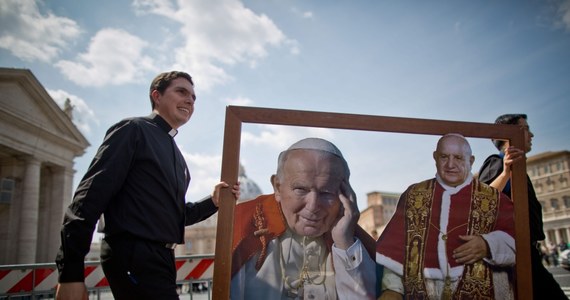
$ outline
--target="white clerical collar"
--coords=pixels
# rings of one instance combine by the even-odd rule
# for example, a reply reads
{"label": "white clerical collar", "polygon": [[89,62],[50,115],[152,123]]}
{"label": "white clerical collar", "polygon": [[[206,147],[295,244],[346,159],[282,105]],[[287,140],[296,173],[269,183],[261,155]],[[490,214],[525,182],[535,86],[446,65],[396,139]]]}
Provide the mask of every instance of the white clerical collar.
{"label": "white clerical collar", "polygon": [[173,138],[177,135],[178,131],[170,126],[170,124],[161,116],[155,112],[152,112],[149,117],[152,120],[163,130],[166,132]]}
{"label": "white clerical collar", "polygon": [[470,172],[469,174],[465,181],[461,184],[455,187],[451,187],[451,186],[445,184],[439,175],[439,174],[436,173],[436,179],[439,184],[443,187],[445,191],[449,192],[450,194],[454,194],[458,192],[466,186],[470,184],[473,178],[473,176]]}

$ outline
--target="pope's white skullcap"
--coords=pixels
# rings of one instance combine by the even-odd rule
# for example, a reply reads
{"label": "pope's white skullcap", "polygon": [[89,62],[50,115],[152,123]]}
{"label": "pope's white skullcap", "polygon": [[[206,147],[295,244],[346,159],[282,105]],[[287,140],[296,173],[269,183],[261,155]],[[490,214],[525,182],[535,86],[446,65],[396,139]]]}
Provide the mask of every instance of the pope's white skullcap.
{"label": "pope's white skullcap", "polygon": [[347,180],[350,175],[350,171],[348,165],[341,152],[334,144],[324,139],[311,137],[300,140],[292,145],[286,150],[280,153],[278,158],[279,164],[278,169],[278,173],[284,158],[285,154],[292,150],[313,150],[326,152],[336,156],[340,158],[345,169],[347,177]]}
{"label": "pope's white skullcap", "polygon": [[318,150],[327,152],[337,156],[344,159],[342,154],[340,150],[332,143],[326,140],[320,138],[316,138],[312,137],[313,138],[306,138],[299,141],[290,146],[286,151],[299,149],[310,150]]}

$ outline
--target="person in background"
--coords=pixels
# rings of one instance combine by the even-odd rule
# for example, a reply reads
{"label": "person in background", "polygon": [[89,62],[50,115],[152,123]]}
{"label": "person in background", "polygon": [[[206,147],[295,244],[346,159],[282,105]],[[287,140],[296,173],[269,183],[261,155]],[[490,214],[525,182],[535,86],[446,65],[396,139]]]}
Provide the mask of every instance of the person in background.
{"label": "person in background", "polygon": [[558,249],[560,254],[563,251],[568,249],[568,244],[564,241],[562,240],[558,245]]}
{"label": "person in background", "polygon": [[548,266],[551,266],[550,258],[548,254],[548,250],[545,244],[539,242],[538,244],[540,248],[541,256],[543,263],[544,263]]}
{"label": "person in background", "polygon": [[376,299],[376,265],[373,260],[374,240],[357,223],[360,215],[357,205],[356,196],[349,183],[350,172],[347,163],[339,149],[328,141],[317,138],[306,138],[295,143],[279,155],[276,175],[271,176],[274,193],[260,196],[255,199],[237,205],[233,236],[232,259],[231,299]]}
{"label": "person in background", "polygon": [[411,185],[401,196],[395,212],[377,242],[376,262],[384,266],[384,273],[380,283],[382,292],[380,299],[514,299],[513,287],[508,277],[515,263],[514,218],[512,201],[505,195],[473,178],[471,168],[474,160],[469,143],[464,137],[458,134],[447,134],[440,138],[433,154],[437,170],[435,178]]}
{"label": "person in background", "polygon": [[[494,144],[499,151],[499,154],[490,155],[484,162],[479,172],[479,180],[488,184],[510,197],[511,193],[510,179],[511,175],[511,166],[518,161],[526,159],[526,153],[530,152],[532,148],[532,139],[534,135],[530,130],[527,120],[527,114],[505,114],[500,116],[495,120],[495,124],[506,124],[519,126],[525,130],[525,142],[524,149],[519,149],[512,146],[509,141],[499,140],[493,140]],[[529,220],[531,247],[531,259],[533,291],[534,299],[568,299],[550,272],[544,266],[542,262],[540,245],[539,241],[543,241],[546,238],[543,230],[542,207],[538,200],[531,179],[527,176],[527,188],[529,215]],[[550,262],[557,265],[557,262]]]}
{"label": "person in background", "polygon": [[[216,185],[212,194],[195,203],[185,201],[185,196],[190,180],[190,174],[185,161],[174,139],[180,127],[188,122],[194,111],[196,98],[193,81],[189,74],[177,71],[160,73],[151,83],[149,93],[152,110],[150,116],[125,119],[110,127],[92,162],[77,189],[65,215],[61,232],[61,245],[56,261],[59,274],[56,299],[87,299],[87,291],[84,282],[84,259],[90,248],[93,232],[100,215],[104,215],[104,236],[101,246],[101,264],[115,299],[178,299],[174,251],[176,244],[184,244],[184,227],[206,219],[217,211],[221,189],[230,187],[227,183],[221,182]],[[239,198],[239,181],[231,187],[235,198]]]}
{"label": "person in background", "polygon": [[549,256],[550,256],[550,260],[553,264],[554,268],[558,266],[558,247],[554,243],[550,242],[548,246]]}

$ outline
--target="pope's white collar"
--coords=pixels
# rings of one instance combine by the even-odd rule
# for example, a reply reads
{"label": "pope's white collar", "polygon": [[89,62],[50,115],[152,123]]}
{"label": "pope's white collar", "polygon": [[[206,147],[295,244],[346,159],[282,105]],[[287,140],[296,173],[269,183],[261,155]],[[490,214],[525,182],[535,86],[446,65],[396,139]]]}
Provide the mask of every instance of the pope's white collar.
{"label": "pope's white collar", "polygon": [[436,173],[436,179],[437,181],[444,189],[445,190],[451,194],[455,194],[466,186],[470,184],[473,178],[473,176],[470,172],[469,174],[465,181],[461,184],[455,187],[451,187],[451,186],[445,184],[439,175],[439,174]]}

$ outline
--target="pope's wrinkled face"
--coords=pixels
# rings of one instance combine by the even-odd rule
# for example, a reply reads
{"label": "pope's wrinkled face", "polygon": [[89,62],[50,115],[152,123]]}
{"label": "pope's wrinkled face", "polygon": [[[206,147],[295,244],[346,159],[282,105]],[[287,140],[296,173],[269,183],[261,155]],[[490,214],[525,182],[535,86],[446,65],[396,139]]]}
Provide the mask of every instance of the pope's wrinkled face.
{"label": "pope's wrinkled face", "polygon": [[317,237],[330,230],[336,221],[341,207],[339,196],[341,184],[345,176],[345,172],[342,160],[338,157],[325,152],[312,150],[292,150],[288,155],[287,159],[282,167],[282,171],[272,177],[272,181],[276,198],[280,203],[289,228],[299,235],[313,237]]}
{"label": "pope's wrinkled face", "polygon": [[455,136],[443,137],[438,144],[436,151],[433,154],[436,164],[437,172],[440,177],[445,184],[450,186],[455,187],[465,182],[471,171],[471,167],[474,161],[474,156],[471,155],[470,147],[464,139]]}

